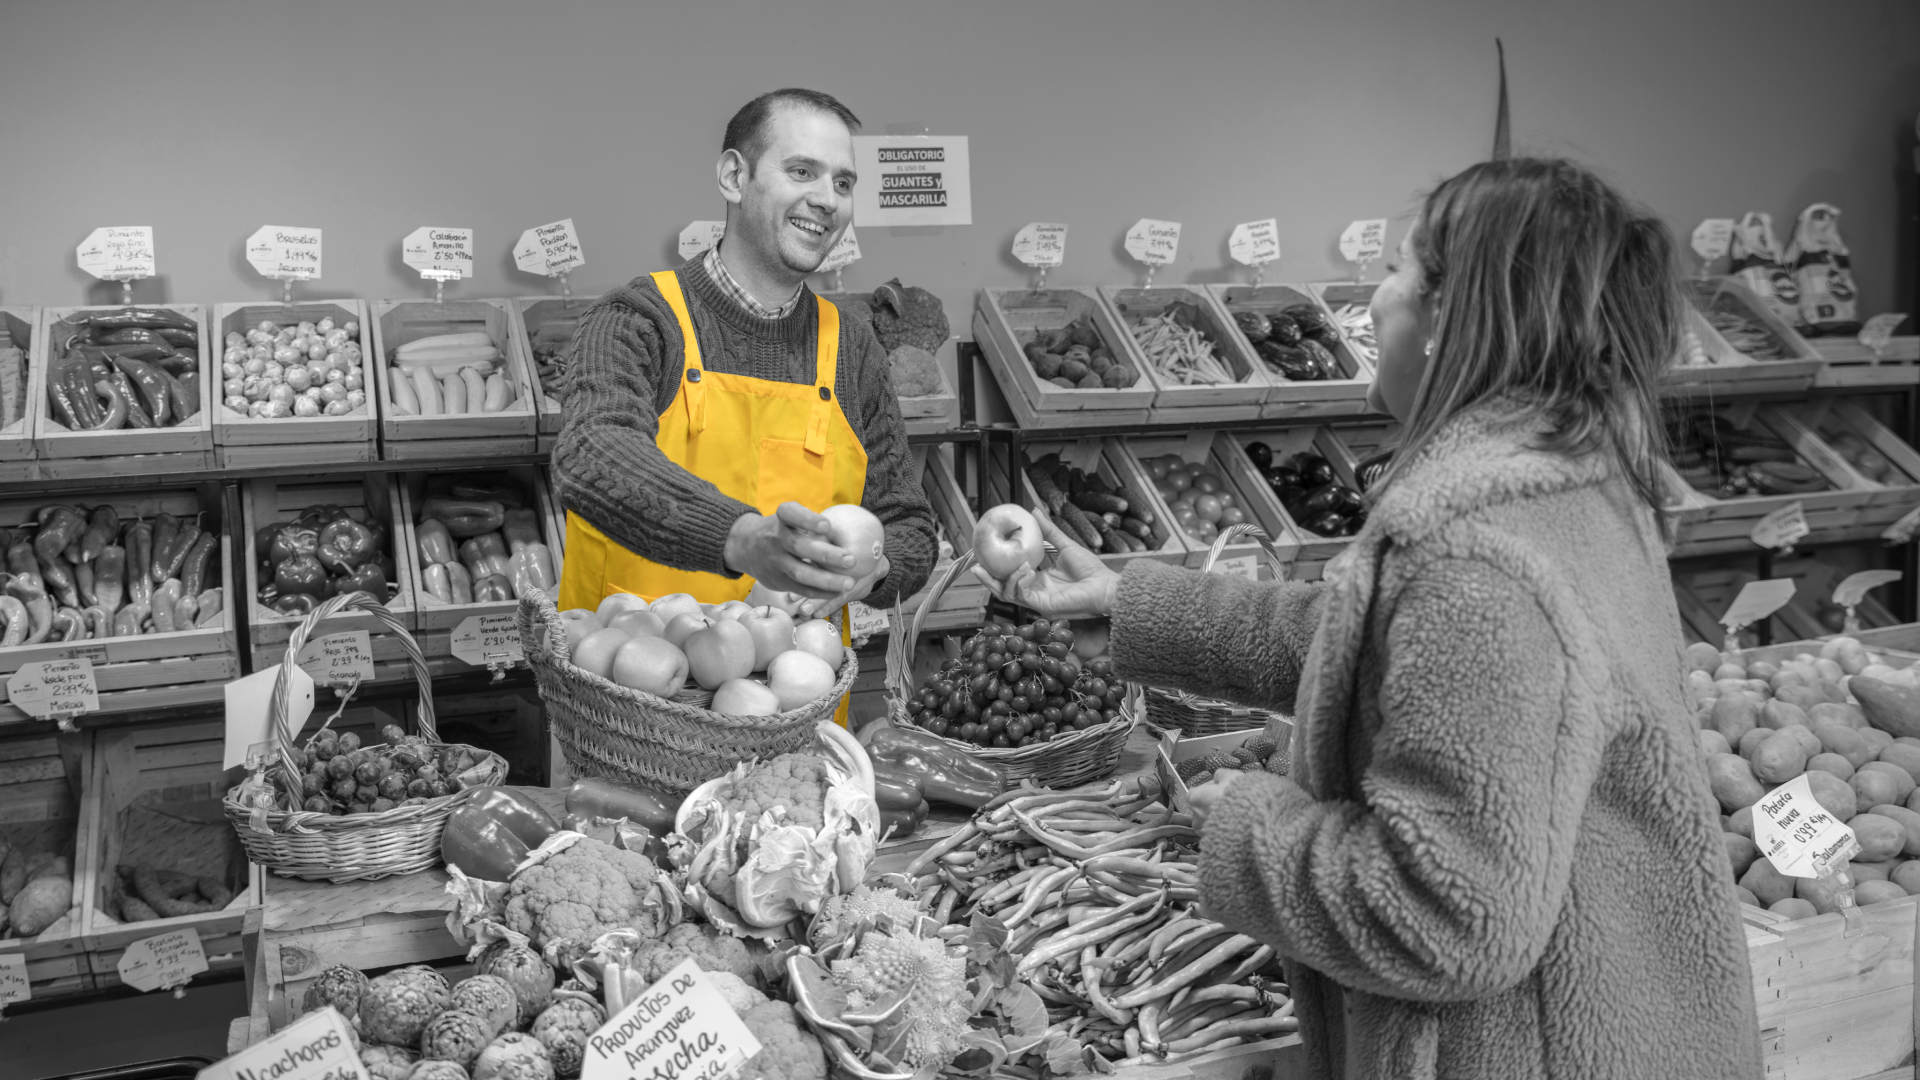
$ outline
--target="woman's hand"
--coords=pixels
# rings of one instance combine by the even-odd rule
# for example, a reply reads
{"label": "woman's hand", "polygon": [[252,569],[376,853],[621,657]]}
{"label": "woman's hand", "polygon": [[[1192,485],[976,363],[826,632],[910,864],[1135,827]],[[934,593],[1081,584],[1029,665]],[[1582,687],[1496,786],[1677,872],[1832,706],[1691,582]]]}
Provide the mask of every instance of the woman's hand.
{"label": "woman's hand", "polygon": [[1232,783],[1240,777],[1240,771],[1224,770],[1215,774],[1216,778],[1189,790],[1189,812],[1192,818],[1192,827],[1197,831],[1202,831],[1214,807],[1225,794]]}
{"label": "woman's hand", "polygon": [[1042,510],[1034,511],[1046,541],[1056,550],[1044,570],[1024,564],[1004,582],[998,582],[977,565],[972,572],[1000,599],[1028,608],[1048,618],[1106,616],[1112,613],[1120,575],[1107,567],[1097,556],[1066,536]]}

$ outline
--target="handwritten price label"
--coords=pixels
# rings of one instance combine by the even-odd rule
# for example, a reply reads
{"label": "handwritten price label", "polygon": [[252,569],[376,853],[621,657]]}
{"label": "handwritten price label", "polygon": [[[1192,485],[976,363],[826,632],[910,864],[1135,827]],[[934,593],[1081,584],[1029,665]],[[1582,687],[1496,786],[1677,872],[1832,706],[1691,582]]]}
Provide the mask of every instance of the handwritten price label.
{"label": "handwritten price label", "polygon": [[129,945],[116,966],[123,983],[143,992],[169,988],[187,983],[195,975],[208,970],[208,963],[198,934],[191,930],[179,930],[136,941]]}
{"label": "handwritten price label", "polygon": [[524,230],[513,252],[516,265],[522,271],[551,277],[563,275],[584,264],[583,251],[571,218]]}
{"label": "handwritten price label", "polygon": [[639,1077],[670,1075],[685,1080],[725,1080],[761,1050],[761,1045],[696,964],[689,958],[637,996],[586,1041],[581,1080],[630,1080]]}
{"label": "handwritten price label", "polygon": [[282,1030],[199,1073],[198,1080],[368,1080],[368,1074],[355,1049],[355,1039],[347,1021],[334,1007],[328,1006],[302,1017]]}
{"label": "handwritten price label", "polygon": [[816,272],[821,273],[831,273],[841,270],[862,257],[854,227],[849,225],[840,239],[830,251]]}
{"label": "handwritten price label", "polygon": [[1755,839],[1761,853],[1784,875],[1803,878],[1817,878],[1832,864],[1845,861],[1862,849],[1850,828],[1827,812],[1812,795],[1807,777],[1802,774],[1766,795],[1753,807]]}
{"label": "handwritten price label", "polygon": [[1181,223],[1151,219],[1140,219],[1127,231],[1124,242],[1125,250],[1138,261],[1149,266],[1170,265],[1175,259],[1181,231]]}
{"label": "handwritten price label", "polygon": [[100,707],[92,661],[82,658],[64,660],[31,662],[22,665],[7,681],[8,696],[11,704],[39,719],[69,716],[98,711]]}
{"label": "handwritten price label", "polygon": [[678,250],[682,259],[691,259],[718,245],[725,232],[725,221],[700,220],[691,223],[679,233]]}
{"label": "handwritten price label", "polygon": [[453,656],[475,667],[505,666],[523,662],[524,656],[514,614],[473,616],[461,621],[450,636],[450,650]]}
{"label": "handwritten price label", "polygon": [[260,275],[275,280],[313,280],[322,277],[322,233],[321,229],[265,225],[249,237],[245,249],[247,260]]}
{"label": "handwritten price label", "polygon": [[421,227],[408,234],[403,240],[402,248],[403,262],[418,271],[424,280],[449,281],[472,277],[474,261],[473,250],[473,232],[472,228]]}
{"label": "handwritten price label", "polygon": [[876,635],[885,634],[890,631],[890,622],[886,613],[856,600],[847,606],[851,623],[851,635],[857,642],[870,639]]}
{"label": "handwritten price label", "polygon": [[1728,252],[1735,224],[1731,218],[1704,219],[1693,231],[1691,238],[1692,249],[1706,262],[1711,262],[1725,256]]}
{"label": "handwritten price label", "polygon": [[1771,615],[1791,600],[1797,586],[1792,578],[1781,578],[1748,582],[1719,620],[1731,633]]}
{"label": "handwritten price label", "polygon": [[369,632],[362,630],[335,634],[310,641],[299,653],[295,663],[309,674],[316,685],[343,686],[357,681],[373,681],[375,677]]}
{"label": "handwritten price label", "polygon": [[1787,548],[1811,531],[1805,519],[1802,503],[1796,501],[1764,516],[1750,531],[1750,539],[1759,547],[1782,549]]}
{"label": "handwritten price label", "polygon": [[1063,264],[1068,225],[1061,223],[1035,223],[1027,224],[1017,232],[1010,252],[1016,260],[1029,267],[1054,267]]}
{"label": "handwritten price label", "polygon": [[1387,221],[1383,219],[1363,219],[1351,222],[1342,232],[1339,242],[1339,246],[1342,256],[1350,262],[1367,263],[1379,258],[1383,254]]}
{"label": "handwritten price label", "polygon": [[1908,317],[1903,313],[1885,313],[1870,317],[1863,325],[1857,335],[1858,342],[1878,354],[1888,346],[1894,331]]}
{"label": "handwritten price label", "polygon": [[1234,228],[1229,239],[1229,250],[1231,257],[1244,265],[1260,265],[1278,260],[1281,253],[1277,233],[1277,219],[1271,218],[1259,221],[1242,223]]}
{"label": "handwritten price label", "polygon": [[16,1002],[31,1000],[31,990],[24,954],[17,952],[0,954],[0,1006]]}
{"label": "handwritten price label", "polygon": [[1855,607],[1863,601],[1870,590],[1900,580],[1903,575],[1901,571],[1883,570],[1869,570],[1854,573],[1841,581],[1834,589],[1832,597],[1834,603],[1845,608]]}
{"label": "handwritten price label", "polygon": [[79,268],[98,279],[122,281],[151,277],[157,272],[153,231],[150,226],[95,228],[75,250]]}
{"label": "handwritten price label", "polygon": [[1228,576],[1240,577],[1253,582],[1258,578],[1259,555],[1248,555],[1231,558],[1223,558],[1216,561],[1211,572]]}

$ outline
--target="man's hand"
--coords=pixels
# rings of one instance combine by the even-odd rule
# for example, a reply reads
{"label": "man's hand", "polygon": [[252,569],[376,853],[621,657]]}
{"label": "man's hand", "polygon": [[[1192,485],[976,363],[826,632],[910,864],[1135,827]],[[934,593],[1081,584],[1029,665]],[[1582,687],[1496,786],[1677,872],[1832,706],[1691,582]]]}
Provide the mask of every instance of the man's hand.
{"label": "man's hand", "polygon": [[1051,619],[1111,615],[1120,576],[1105,565],[1100,558],[1067,536],[1041,509],[1033,511],[1045,539],[1056,550],[1044,569],[1025,564],[1015,570],[1005,582],[997,581],[981,566],[972,567],[972,572],[998,598],[1035,611]]}
{"label": "man's hand", "polygon": [[787,502],[770,515],[741,515],[731,528],[724,549],[724,560],[728,570],[751,577],[773,589],[796,593],[809,599],[824,600],[852,591],[858,583],[843,571],[854,564],[854,556],[828,541],[829,521],[798,503]]}
{"label": "man's hand", "polygon": [[852,588],[830,600],[809,600],[802,604],[802,616],[813,618],[827,618],[835,611],[853,601],[862,600],[871,593],[875,585],[884,580],[890,571],[890,564],[883,554],[877,567],[872,574],[856,582]]}

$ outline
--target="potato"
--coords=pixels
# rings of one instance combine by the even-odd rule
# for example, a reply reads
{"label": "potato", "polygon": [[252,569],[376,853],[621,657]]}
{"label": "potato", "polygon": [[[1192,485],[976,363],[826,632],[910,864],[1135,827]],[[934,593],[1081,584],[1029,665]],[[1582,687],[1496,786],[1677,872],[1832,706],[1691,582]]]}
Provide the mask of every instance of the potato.
{"label": "potato", "polygon": [[1850,871],[1854,876],[1856,882],[1870,880],[1884,881],[1889,879],[1892,871],[1896,865],[1894,861],[1866,862],[1856,860],[1849,863]]}
{"label": "potato", "polygon": [[22,937],[29,937],[39,934],[67,913],[72,903],[73,884],[69,877],[45,876],[28,881],[13,898],[9,913],[10,933]]}
{"label": "potato", "polygon": [[1838,820],[1845,822],[1858,813],[1858,801],[1856,792],[1850,783],[1825,772],[1807,772],[1809,787],[1817,802]]}
{"label": "potato", "polygon": [[1716,731],[1708,729],[1697,732],[1699,744],[1703,754],[1710,756],[1717,753],[1729,753],[1733,752],[1725,737]]}
{"label": "potato", "polygon": [[1910,777],[1920,781],[1920,746],[1907,745],[1897,739],[1893,744],[1882,749],[1877,757],[1879,761],[1898,766],[1908,773]]}
{"label": "potato", "polygon": [[1735,662],[1725,661],[1720,664],[1713,674],[1716,681],[1725,680],[1746,680],[1749,676],[1745,667]]}
{"label": "potato", "polygon": [[1897,735],[1920,735],[1920,690],[1873,678],[1864,672],[1851,678],[1849,687],[1859,702],[1868,720],[1874,727]]}
{"label": "potato", "polygon": [[1895,739],[1895,745],[1910,746],[1920,749],[1920,738],[1908,736],[1900,736]]}
{"label": "potato", "polygon": [[1897,804],[1904,804],[1905,800],[1912,794],[1916,786],[1913,776],[1906,770],[1897,765],[1877,760],[1866,763],[1857,772],[1880,772],[1892,777],[1899,786],[1897,797],[1882,801]]}
{"label": "potato", "polygon": [[1810,758],[1806,767],[1807,771],[1820,771],[1829,773],[1843,780],[1848,780],[1856,773],[1850,762],[1839,754],[1824,752]]}
{"label": "potato", "polygon": [[1871,812],[1861,812],[1848,822],[1863,849],[1854,859],[1859,862],[1883,862],[1899,855],[1905,845],[1906,833],[1900,822]]}
{"label": "potato", "polygon": [[1708,643],[1696,642],[1687,646],[1685,652],[1686,661],[1692,671],[1709,673],[1718,668],[1722,661],[1720,651]]}
{"label": "potato", "polygon": [[1884,772],[1863,770],[1857,772],[1848,782],[1856,797],[1856,813],[1865,813],[1874,805],[1886,803],[1899,803],[1905,801],[1896,797],[1900,789],[1899,780]]}
{"label": "potato", "polygon": [[1772,729],[1759,727],[1749,731],[1741,737],[1735,751],[1742,757],[1751,761],[1754,755],[1763,744],[1770,740],[1775,733]]}
{"label": "potato", "polygon": [[1785,688],[1793,686],[1806,687],[1809,682],[1809,678],[1798,671],[1790,668],[1782,668],[1767,679],[1772,691],[1777,694]]}
{"label": "potato", "polygon": [[1877,759],[1878,755],[1893,745],[1894,736],[1887,732],[1873,727],[1860,729],[1861,737],[1866,743],[1873,757]]}
{"label": "potato", "polygon": [[1707,699],[1698,704],[1694,711],[1694,720],[1696,727],[1702,730],[1714,730],[1713,719],[1713,706],[1720,700],[1716,697]]}
{"label": "potato", "polygon": [[1889,880],[1905,889],[1909,895],[1920,894],[1920,859],[1914,859],[1903,862],[1895,867],[1890,875]]}
{"label": "potato", "polygon": [[1809,753],[1800,740],[1788,731],[1777,732],[1755,748],[1751,756],[1751,766],[1754,777],[1765,783],[1774,784],[1785,783],[1804,772]]}
{"label": "potato", "polygon": [[1733,812],[1728,818],[1725,831],[1752,838],[1754,833],[1753,818],[1754,812],[1751,803]]}
{"label": "potato", "polygon": [[1820,680],[1836,684],[1848,674],[1833,659],[1821,658],[1815,661],[1814,668]]}
{"label": "potato", "polygon": [[1785,728],[1779,729],[1779,733],[1789,735],[1797,739],[1809,757],[1816,754],[1823,752],[1824,748],[1819,740],[1808,727],[1801,725],[1791,725]]}
{"label": "potato", "polygon": [[1843,756],[1855,770],[1875,757],[1867,741],[1858,729],[1829,724],[1814,728],[1814,733],[1821,742],[1825,751]]}
{"label": "potato", "polygon": [[1906,837],[1901,852],[1907,856],[1920,856],[1920,813],[1901,805],[1879,804],[1870,808],[1870,813],[1893,820],[1902,826]]}
{"label": "potato", "polygon": [[1761,727],[1776,730],[1792,725],[1811,726],[1807,712],[1797,706],[1776,699],[1769,701],[1761,707],[1759,722]]}
{"label": "potato", "polygon": [[1758,907],[1762,906],[1758,903],[1758,898],[1751,892],[1744,888],[1736,886],[1735,890],[1735,897],[1738,902]]}
{"label": "potato", "polygon": [[1837,704],[1829,702],[1817,705],[1808,711],[1810,721],[1808,725],[1816,730],[1823,725],[1831,724],[1858,729],[1868,726],[1863,712],[1854,704]]}
{"label": "potato", "polygon": [[1786,917],[1789,921],[1815,917],[1819,914],[1814,905],[1807,901],[1797,898],[1789,897],[1770,906],[1768,910]]}
{"label": "potato", "polygon": [[1767,907],[1794,895],[1794,885],[1795,879],[1782,874],[1766,858],[1757,858],[1739,880],[1738,885],[1749,890],[1759,901],[1758,906]]}
{"label": "potato", "polygon": [[1747,871],[1759,856],[1759,851],[1756,844],[1752,839],[1732,833],[1723,833],[1722,837],[1731,869],[1731,879],[1737,882]]}
{"label": "potato", "polygon": [[1776,699],[1806,710],[1829,701],[1826,695],[1820,691],[1808,686],[1788,686],[1776,690]]}
{"label": "potato", "polygon": [[1763,796],[1764,789],[1755,777],[1747,760],[1736,755],[1718,754],[1708,758],[1707,767],[1712,792],[1726,811],[1731,813],[1743,807],[1749,807]]}
{"label": "potato", "polygon": [[1763,681],[1768,679],[1779,670],[1779,665],[1770,661],[1759,660],[1750,662],[1746,665],[1748,678]]}
{"label": "potato", "polygon": [[1889,881],[1861,881],[1855,891],[1855,900],[1858,906],[1863,907],[1904,899],[1908,895],[1902,887]]}
{"label": "potato", "polygon": [[1738,746],[1743,736],[1758,727],[1759,708],[1743,694],[1723,695],[1714,707],[1713,726],[1731,745]]}
{"label": "potato", "polygon": [[1796,896],[1811,903],[1818,914],[1827,914],[1838,910],[1838,899],[1842,890],[1840,886],[1829,881],[1816,878],[1792,878]]}

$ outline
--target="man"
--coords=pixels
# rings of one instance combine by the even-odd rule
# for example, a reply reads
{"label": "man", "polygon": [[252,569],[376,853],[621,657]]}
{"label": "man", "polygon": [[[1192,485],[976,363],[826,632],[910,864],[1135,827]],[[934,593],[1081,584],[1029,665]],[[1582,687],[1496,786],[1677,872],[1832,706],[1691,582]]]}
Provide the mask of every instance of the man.
{"label": "man", "polygon": [[[847,319],[804,286],[851,222],[855,115],[828,94],[788,88],[763,95],[742,108],[727,125],[716,174],[727,208],[725,237],[715,249],[672,270],[641,277],[601,299],[578,323],[563,428],[552,459],[558,494],[567,511],[566,559],[558,606],[594,608],[611,592],[627,591],[648,599],[682,591],[712,605],[746,597],[755,582],[804,598],[804,613],[826,615],[857,598],[882,607],[923,585],[936,555],[935,525],[911,458],[885,355],[867,324]],[[822,509],[840,503],[862,503],[885,525],[884,557],[874,573],[858,581],[844,572],[855,559],[829,541]]]}

